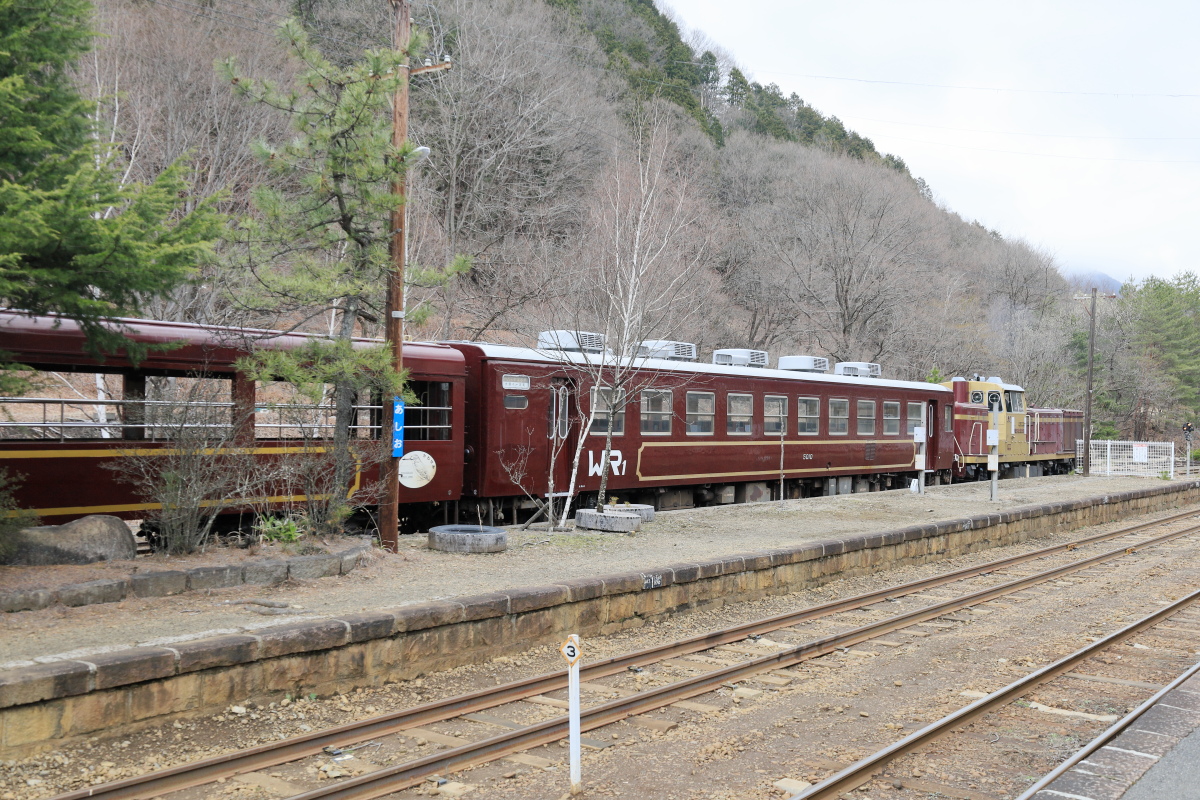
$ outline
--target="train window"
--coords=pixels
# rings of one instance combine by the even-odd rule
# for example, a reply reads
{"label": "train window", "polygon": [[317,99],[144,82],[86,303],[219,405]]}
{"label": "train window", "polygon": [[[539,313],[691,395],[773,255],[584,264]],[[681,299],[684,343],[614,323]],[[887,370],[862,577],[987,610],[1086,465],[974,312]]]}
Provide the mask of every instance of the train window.
{"label": "train window", "polygon": [[797,430],[799,434],[809,434],[814,435],[819,433],[819,400],[815,398],[802,397],[797,399],[798,409],[798,426]]}
{"label": "train window", "polygon": [[900,401],[883,401],[883,435],[899,435],[900,431]]}
{"label": "train window", "polygon": [[504,398],[504,408],[514,410],[522,410],[528,408],[528,397],[521,395],[506,395]]}
{"label": "train window", "polygon": [[920,402],[909,402],[907,405],[907,416],[906,433],[913,436],[916,427],[923,426],[924,422],[924,404]]}
{"label": "train window", "polygon": [[770,435],[786,435],[787,404],[788,400],[785,396],[765,395],[764,400],[764,433]]}
{"label": "train window", "polygon": [[872,400],[857,400],[857,435],[874,435],[876,431],[876,402]]}
{"label": "train window", "polygon": [[848,431],[849,407],[849,400],[843,399],[831,399],[829,402],[829,435],[846,435]]}
{"label": "train window", "polygon": [[1024,412],[1023,397],[1021,392],[1005,391],[1006,406],[1009,412],[1020,413]]}
{"label": "train window", "polygon": [[735,435],[750,435],[752,431],[753,409],[753,396],[748,394],[728,394],[727,399],[727,433]]}
{"label": "train window", "polygon": [[[619,396],[614,403],[614,390],[607,388],[593,388],[591,392],[591,399],[594,416],[589,433],[596,435],[607,435],[609,428],[610,413],[612,420],[612,434],[617,435],[623,434],[625,417],[624,404]],[[614,406],[621,408],[613,413]]]}
{"label": "train window", "polygon": [[405,439],[412,441],[442,441],[451,439],[451,384],[447,382],[421,381],[412,381],[407,384],[407,389],[417,396],[417,403],[408,405],[405,412]]}
{"label": "train window", "polygon": [[953,431],[953,406],[948,404],[943,406],[944,412],[944,431],[948,433]]}
{"label": "train window", "polygon": [[715,405],[715,394],[710,392],[686,392],[686,419],[687,431],[688,435],[709,434],[714,433]]}
{"label": "train window", "polygon": [[642,434],[661,435],[671,434],[672,405],[672,392],[668,390],[662,390],[649,389],[641,392],[641,430]]}

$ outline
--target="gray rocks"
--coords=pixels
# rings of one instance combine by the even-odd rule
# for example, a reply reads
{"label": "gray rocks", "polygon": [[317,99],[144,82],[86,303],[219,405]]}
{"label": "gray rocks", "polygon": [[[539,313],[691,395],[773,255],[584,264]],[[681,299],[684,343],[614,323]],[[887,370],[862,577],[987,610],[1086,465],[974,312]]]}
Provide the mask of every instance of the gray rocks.
{"label": "gray rocks", "polygon": [[11,535],[4,550],[0,552],[0,564],[27,566],[64,564],[86,564],[107,560],[130,560],[136,558],[136,542],[126,523],[117,517],[106,515],[92,515],[62,525],[27,528]]}
{"label": "gray rocks", "polygon": [[507,549],[507,533],[503,528],[477,525],[444,525],[431,528],[428,534],[428,545],[430,549],[458,553],[486,553],[501,552]]}
{"label": "gray rocks", "polygon": [[597,531],[610,532],[628,532],[637,531],[640,527],[643,518],[638,514],[612,511],[607,511],[602,514],[592,509],[581,509],[576,512],[575,519],[577,528]]}
{"label": "gray rocks", "polygon": [[125,598],[128,587],[128,581],[121,579],[107,579],[69,585],[61,588],[58,593],[59,602],[64,605],[74,607],[94,604],[119,602]]}
{"label": "gray rocks", "polygon": [[289,560],[289,577],[293,579],[316,579],[335,576],[341,573],[341,557],[333,554],[317,554],[313,555],[295,557]]}

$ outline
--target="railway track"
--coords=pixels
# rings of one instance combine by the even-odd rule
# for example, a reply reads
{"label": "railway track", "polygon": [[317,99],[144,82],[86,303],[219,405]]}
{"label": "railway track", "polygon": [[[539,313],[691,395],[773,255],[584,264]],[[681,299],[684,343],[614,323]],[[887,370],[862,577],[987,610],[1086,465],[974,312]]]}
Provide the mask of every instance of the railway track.
{"label": "railway track", "polygon": [[1054,781],[1074,767],[1107,746],[1128,730],[1148,711],[1157,703],[1185,684],[1200,671],[1200,661],[1191,667],[1154,694],[1139,706],[1054,769],[1023,792],[1017,800],[1031,800],[1043,789],[1053,785]]}
{"label": "railway track", "polygon": [[[1038,687],[1077,669],[1101,654],[1168,621],[1196,624],[1195,616],[1180,620],[1180,613],[1200,600],[1199,589],[1161,609],[993,692],[859,761],[831,777],[793,796],[789,800],[827,800],[840,797],[877,779],[888,766],[935,741],[952,735],[968,724],[1012,704]],[[1113,738],[1128,722],[1123,720],[1123,725],[1115,726],[1024,793],[1021,798],[1030,797],[1051,780]],[[1135,718],[1158,696],[1164,694],[1200,668],[1198,663],[1144,704],[1127,719]],[[1113,681],[1113,685],[1128,689],[1131,682]],[[886,782],[903,784],[902,780],[893,782],[889,775]],[[1133,654],[1141,651],[1130,648]]]}
{"label": "railway track", "polygon": [[[1149,529],[1180,522],[1198,513],[1194,510],[1162,519],[827,603],[584,665],[581,678],[592,692],[617,697],[583,710],[582,729],[587,731],[668,706],[691,703],[691,699],[755,676],[770,675],[785,684],[799,674],[775,671],[917,624],[930,623],[946,615],[1199,532],[1200,524],[1158,535],[1148,535]],[[159,797],[202,784],[341,749],[395,733],[441,743],[449,748],[296,795],[296,799],[379,797],[457,769],[513,755],[566,737],[567,721],[565,714],[519,723],[479,712],[524,701],[522,717],[566,706],[548,693],[565,688],[565,673],[553,673],[447,699],[326,730],[136,777],[62,794],[57,800]],[[668,665],[673,672],[700,672],[660,686],[630,690],[599,683],[599,679],[643,670],[653,664]],[[456,719],[505,727],[505,732],[474,742],[423,727]],[[865,614],[875,616],[894,607],[892,602],[917,604],[909,610],[822,635],[794,628],[825,624],[845,625],[842,615]],[[934,589],[958,582],[968,591],[949,599],[929,596]],[[1026,575],[1015,573],[1020,566],[1038,560],[1065,561]],[[1079,558],[1078,551],[1127,537],[1120,547]],[[771,632],[812,637],[796,642],[779,642],[762,638]]]}

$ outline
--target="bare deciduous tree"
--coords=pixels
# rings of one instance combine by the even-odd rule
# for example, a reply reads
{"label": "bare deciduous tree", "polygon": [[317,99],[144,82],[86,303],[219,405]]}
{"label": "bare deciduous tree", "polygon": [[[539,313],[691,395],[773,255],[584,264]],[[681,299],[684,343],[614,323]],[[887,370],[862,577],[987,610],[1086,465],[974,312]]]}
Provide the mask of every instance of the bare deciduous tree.
{"label": "bare deciduous tree", "polygon": [[[603,512],[615,419],[628,402],[655,403],[648,390],[663,381],[648,365],[638,346],[647,339],[673,339],[704,307],[702,299],[709,288],[702,259],[705,249],[704,204],[697,201],[688,176],[688,164],[677,147],[669,111],[657,104],[637,111],[630,147],[614,150],[606,168],[599,176],[578,241],[574,261],[578,266],[567,304],[556,304],[552,309],[558,329],[601,333],[608,352],[586,353],[562,360],[567,371],[575,376],[574,386],[582,423],[572,460],[567,506],[574,491],[582,452],[589,432],[593,432],[600,404],[610,408],[601,421],[605,438],[597,506]],[[670,404],[653,412],[671,417]],[[593,391],[590,401],[580,402],[587,391]]]}

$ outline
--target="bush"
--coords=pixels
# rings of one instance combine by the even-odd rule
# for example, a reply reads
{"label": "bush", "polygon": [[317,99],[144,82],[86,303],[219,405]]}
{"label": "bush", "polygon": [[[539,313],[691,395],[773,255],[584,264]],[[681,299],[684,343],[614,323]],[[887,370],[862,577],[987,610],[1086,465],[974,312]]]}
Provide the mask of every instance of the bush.
{"label": "bush", "polygon": [[10,537],[14,533],[24,528],[36,525],[39,521],[36,515],[31,510],[19,508],[15,499],[14,494],[24,476],[0,468],[0,556],[6,556],[12,545]]}
{"label": "bush", "polygon": [[265,517],[259,519],[255,526],[255,531],[263,540],[271,542],[292,543],[296,542],[305,535],[301,525],[295,518],[287,517]]}

